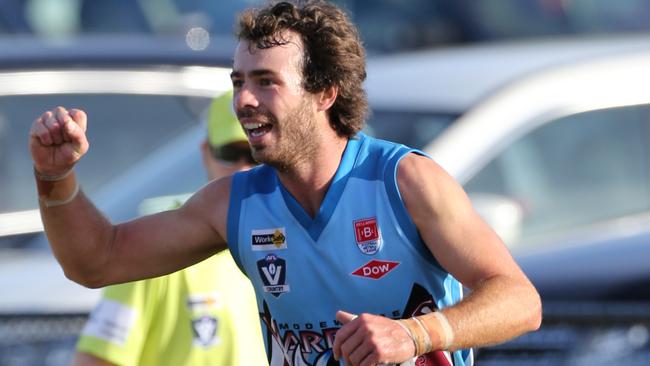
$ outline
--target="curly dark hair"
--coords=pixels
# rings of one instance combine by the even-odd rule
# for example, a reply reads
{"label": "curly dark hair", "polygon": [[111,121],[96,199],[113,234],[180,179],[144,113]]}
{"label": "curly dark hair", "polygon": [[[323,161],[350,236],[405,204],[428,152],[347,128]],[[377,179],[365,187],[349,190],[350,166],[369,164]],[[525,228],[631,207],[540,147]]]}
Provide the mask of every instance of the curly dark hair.
{"label": "curly dark hair", "polygon": [[365,52],[357,30],[344,11],[333,4],[320,0],[295,0],[269,3],[266,7],[246,10],[239,17],[239,27],[236,33],[239,40],[245,40],[259,49],[263,49],[288,43],[283,37],[284,31],[293,31],[301,37],[305,49],[302,60],[303,74],[303,87],[307,92],[316,93],[333,86],[338,87],[338,96],[329,111],[330,123],[338,135],[350,137],[362,129],[368,114],[368,106],[367,97],[362,85],[366,77],[365,64]]}

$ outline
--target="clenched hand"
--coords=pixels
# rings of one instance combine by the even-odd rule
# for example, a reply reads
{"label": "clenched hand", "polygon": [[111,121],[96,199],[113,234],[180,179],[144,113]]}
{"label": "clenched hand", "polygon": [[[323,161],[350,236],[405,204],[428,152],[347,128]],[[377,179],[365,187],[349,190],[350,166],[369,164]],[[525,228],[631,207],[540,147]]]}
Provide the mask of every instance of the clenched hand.
{"label": "clenched hand", "polygon": [[383,364],[398,364],[413,358],[415,351],[414,343],[404,328],[395,321],[386,317],[368,314],[362,314],[358,316],[342,311],[338,311],[335,318],[344,325],[336,333],[333,349],[336,360],[343,359],[346,366],[373,366]]}
{"label": "clenched hand", "polygon": [[30,131],[29,145],[34,163],[34,167],[40,174],[55,176],[63,174],[71,169],[78,160],[87,152],[89,145],[86,135],[87,117],[83,110],[73,109],[68,110],[62,107],[58,107],[53,110],[45,112],[33,122]]}

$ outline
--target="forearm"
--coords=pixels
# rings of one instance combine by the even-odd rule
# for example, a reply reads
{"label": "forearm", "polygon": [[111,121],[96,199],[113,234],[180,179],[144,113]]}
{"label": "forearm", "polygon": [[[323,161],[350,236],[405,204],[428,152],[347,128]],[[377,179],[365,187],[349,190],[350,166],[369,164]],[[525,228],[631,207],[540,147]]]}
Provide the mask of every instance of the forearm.
{"label": "forearm", "polygon": [[478,347],[505,342],[526,332],[535,330],[539,327],[541,319],[541,303],[536,291],[527,281],[515,280],[505,276],[495,276],[485,281],[472,292],[466,299],[455,305],[436,312],[398,321],[411,337],[415,351],[415,356],[438,350],[452,350]]}
{"label": "forearm", "polygon": [[507,341],[524,333],[538,329],[541,321],[541,302],[539,296],[533,286],[523,278],[515,279],[501,275],[489,278],[476,287],[464,300],[454,306],[443,309],[443,313],[447,318],[453,332],[453,342],[449,348],[458,349],[496,344]]}
{"label": "forearm", "polygon": [[50,179],[35,173],[39,199],[40,210],[46,234],[55,256],[60,263],[67,277],[86,286],[97,287],[101,274],[100,269],[104,267],[107,250],[110,246],[113,234],[113,228],[109,221],[100,213],[78,188],[75,173],[71,172],[68,176],[58,179]]}

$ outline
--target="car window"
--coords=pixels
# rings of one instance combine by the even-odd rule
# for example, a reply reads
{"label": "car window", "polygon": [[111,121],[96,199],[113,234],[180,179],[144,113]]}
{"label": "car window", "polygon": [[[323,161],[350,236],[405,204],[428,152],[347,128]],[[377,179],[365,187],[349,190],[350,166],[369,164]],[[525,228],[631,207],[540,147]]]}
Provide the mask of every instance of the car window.
{"label": "car window", "polygon": [[421,149],[432,141],[447,127],[448,127],[457,116],[449,114],[440,114],[411,112],[391,110],[380,110],[373,110],[364,131],[367,134],[378,138],[398,142],[419,149]]}
{"label": "car window", "polygon": [[490,194],[508,198],[521,205],[523,215],[519,243],[550,235],[555,235],[572,228],[650,211],[650,181],[649,176],[650,160],[650,106],[644,105],[594,111],[572,115],[550,122],[524,136],[505,148],[500,154],[468,181],[465,187],[470,195]]}
{"label": "car window", "polygon": [[37,207],[31,160],[27,145],[30,126],[35,117],[44,111],[59,105],[81,107],[88,113],[89,121],[87,132],[91,147],[89,153],[78,165],[76,169],[78,175],[84,183],[84,191],[91,197],[107,182],[125,169],[167,143],[185,130],[200,123],[200,113],[209,103],[208,98],[189,98],[174,96],[129,95],[123,94],[72,94],[68,95],[0,96],[0,213],[33,209]]}

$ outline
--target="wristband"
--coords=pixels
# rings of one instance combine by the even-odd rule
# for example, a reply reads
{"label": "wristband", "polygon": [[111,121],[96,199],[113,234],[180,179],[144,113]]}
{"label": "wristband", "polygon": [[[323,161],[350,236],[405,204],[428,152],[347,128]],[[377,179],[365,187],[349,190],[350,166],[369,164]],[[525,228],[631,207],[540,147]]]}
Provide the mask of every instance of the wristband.
{"label": "wristband", "polygon": [[71,168],[65,172],[61,174],[55,175],[49,175],[41,173],[34,167],[34,174],[37,179],[44,181],[52,182],[59,181],[64,179],[72,173],[73,169],[74,168]]}
{"label": "wristband", "polygon": [[58,200],[52,200],[41,198],[40,199],[44,206],[48,208],[64,205],[71,202],[78,194],[80,190],[80,186],[78,182],[75,182],[75,186],[72,193],[71,192],[70,196],[64,199]]}
{"label": "wristband", "polygon": [[79,194],[80,188],[79,184],[74,175],[74,170],[70,169],[64,173],[57,175],[49,175],[41,173],[34,169],[34,173],[35,177],[39,200],[44,207],[49,208],[64,205],[70,203]]}
{"label": "wristband", "polygon": [[406,332],[411,339],[414,345],[414,356],[415,358],[418,354],[418,344],[412,332],[406,323],[406,321],[402,319],[395,320]]}
{"label": "wristband", "polygon": [[[420,356],[435,350],[449,350],[453,343],[454,339],[453,330],[445,315],[439,311],[406,319],[397,320],[398,324],[404,328],[413,341],[415,348],[415,357]],[[435,337],[436,343],[432,343],[432,335]]]}
{"label": "wristband", "polygon": [[431,314],[438,320],[438,321],[443,331],[445,340],[444,339],[444,344],[443,349],[447,350],[452,346],[454,339],[454,335],[453,330],[447,318],[441,311],[436,311]]}
{"label": "wristband", "polygon": [[428,329],[424,326],[423,322],[417,317],[413,317],[412,319],[417,323],[424,335],[422,338],[423,338],[423,348],[421,353],[419,354],[425,354],[430,352],[434,349],[433,348],[430,336]]}

